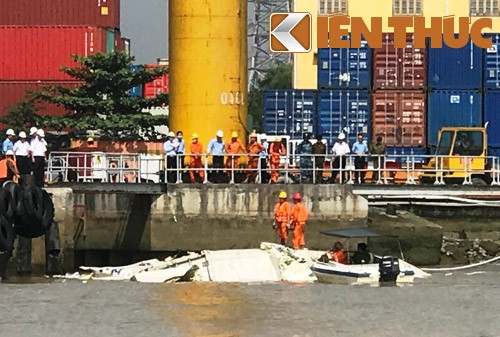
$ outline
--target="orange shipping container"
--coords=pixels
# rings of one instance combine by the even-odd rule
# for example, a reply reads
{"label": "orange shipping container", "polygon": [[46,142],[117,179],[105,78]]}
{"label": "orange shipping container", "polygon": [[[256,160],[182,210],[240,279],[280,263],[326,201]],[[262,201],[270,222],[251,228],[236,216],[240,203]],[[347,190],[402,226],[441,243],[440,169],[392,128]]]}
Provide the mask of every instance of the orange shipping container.
{"label": "orange shipping container", "polygon": [[374,140],[379,136],[383,137],[384,143],[388,146],[407,146],[412,147],[421,146],[425,146],[426,136],[426,94],[421,91],[375,91],[372,96],[373,101],[372,106],[372,136]]}

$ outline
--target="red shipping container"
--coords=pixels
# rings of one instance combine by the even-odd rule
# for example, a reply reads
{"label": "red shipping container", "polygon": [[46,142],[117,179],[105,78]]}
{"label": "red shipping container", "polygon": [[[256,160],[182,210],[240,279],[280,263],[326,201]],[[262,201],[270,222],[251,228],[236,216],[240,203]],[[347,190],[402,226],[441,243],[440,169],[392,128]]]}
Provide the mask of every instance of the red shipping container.
{"label": "red shipping container", "polygon": [[407,34],[407,39],[406,48],[397,50],[394,46],[394,34],[384,34],[383,43],[383,47],[378,49],[373,49],[373,85],[374,89],[408,89],[412,90],[419,89],[424,89],[427,83],[427,71],[426,69],[427,57],[426,49],[413,48],[413,42],[414,38],[413,34]]}
{"label": "red shipping container", "polygon": [[60,70],[61,66],[75,67],[76,63],[71,59],[71,54],[86,56],[99,52],[106,52],[106,29],[94,27],[52,27],[46,26],[28,27],[0,26],[0,79],[16,81],[25,80],[73,80]]}
{"label": "red shipping container", "polygon": [[0,0],[0,25],[32,26],[55,26],[59,25],[70,26],[100,26],[120,29],[120,0],[18,0],[14,1],[10,0]]}
{"label": "red shipping container", "polygon": [[[26,90],[41,90],[46,85],[61,85],[70,88],[77,88],[82,82],[0,82],[0,115],[3,116],[8,114],[8,108],[12,105],[24,100],[26,99]],[[65,114],[65,110],[61,107],[50,104],[44,104],[39,107],[45,108],[43,110],[39,110],[38,114],[42,116],[60,116]]]}
{"label": "red shipping container", "polygon": [[374,139],[379,136],[383,137],[383,142],[388,146],[425,146],[426,136],[426,94],[422,91],[377,91],[372,94],[372,135]]}
{"label": "red shipping container", "polygon": [[[167,73],[162,76],[147,84],[145,84],[144,89],[144,97],[147,98],[152,98],[161,93],[169,93],[169,74]],[[159,67],[159,65],[145,65],[146,68],[154,68]]]}

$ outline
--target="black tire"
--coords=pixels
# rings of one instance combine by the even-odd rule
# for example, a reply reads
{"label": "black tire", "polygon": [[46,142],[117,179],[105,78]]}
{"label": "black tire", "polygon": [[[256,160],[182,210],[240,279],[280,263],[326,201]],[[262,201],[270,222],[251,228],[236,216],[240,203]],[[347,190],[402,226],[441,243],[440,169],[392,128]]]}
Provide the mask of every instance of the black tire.
{"label": "black tire", "polygon": [[479,177],[474,177],[471,179],[472,185],[477,186],[487,186],[488,184],[483,178]]}
{"label": "black tire", "polygon": [[26,214],[27,215],[32,218],[41,221],[43,216],[43,191],[41,188],[34,186],[30,187],[23,187],[21,195],[22,195],[22,200]]}
{"label": "black tire", "polygon": [[6,219],[3,215],[0,215],[0,251],[12,251],[15,237],[14,234],[12,223]]}
{"label": "black tire", "polygon": [[50,228],[54,220],[55,209],[54,206],[53,202],[48,192],[44,190],[43,191],[43,212],[41,224],[42,226],[42,231],[47,232]]}
{"label": "black tire", "polygon": [[14,211],[16,209],[20,199],[21,193],[21,187],[16,183],[12,181],[7,181],[4,185],[4,189],[8,190],[10,193],[12,197],[13,201]]}
{"label": "black tire", "polygon": [[13,219],[14,215],[15,207],[11,193],[6,189],[1,187],[0,192],[0,215],[3,215],[6,219],[10,221]]}

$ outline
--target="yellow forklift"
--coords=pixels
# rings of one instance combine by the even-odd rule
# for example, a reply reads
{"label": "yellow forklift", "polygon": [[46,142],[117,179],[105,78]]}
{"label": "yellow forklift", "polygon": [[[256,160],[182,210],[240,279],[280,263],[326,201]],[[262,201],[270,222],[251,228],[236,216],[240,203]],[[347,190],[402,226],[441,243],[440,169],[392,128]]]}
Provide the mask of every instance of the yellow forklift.
{"label": "yellow forklift", "polygon": [[490,185],[492,181],[491,166],[488,162],[487,157],[487,136],[486,127],[444,127],[439,131],[438,144],[436,151],[436,157],[431,159],[427,164],[423,166],[423,173],[420,177],[420,184],[470,184],[480,186]]}

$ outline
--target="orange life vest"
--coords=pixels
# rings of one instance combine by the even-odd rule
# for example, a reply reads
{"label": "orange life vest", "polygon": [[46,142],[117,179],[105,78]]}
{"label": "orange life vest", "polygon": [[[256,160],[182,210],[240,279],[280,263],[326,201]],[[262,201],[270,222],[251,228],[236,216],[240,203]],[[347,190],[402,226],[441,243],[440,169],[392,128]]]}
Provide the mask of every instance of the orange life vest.
{"label": "orange life vest", "polygon": [[9,176],[8,161],[10,161],[14,167],[15,170],[16,171],[10,174],[13,176],[15,172],[18,172],[16,163],[13,159],[7,158],[3,158],[5,159],[0,160],[0,179],[7,179]]}
{"label": "orange life vest", "polygon": [[342,249],[338,251],[334,253],[333,252],[332,259],[333,261],[339,263],[344,264],[348,264],[348,258],[347,256]]}
{"label": "orange life vest", "polygon": [[275,207],[275,218],[276,222],[283,223],[285,223],[289,221],[290,213],[290,206],[289,202],[286,201],[282,203],[277,203]]}

